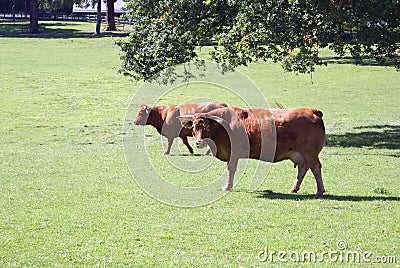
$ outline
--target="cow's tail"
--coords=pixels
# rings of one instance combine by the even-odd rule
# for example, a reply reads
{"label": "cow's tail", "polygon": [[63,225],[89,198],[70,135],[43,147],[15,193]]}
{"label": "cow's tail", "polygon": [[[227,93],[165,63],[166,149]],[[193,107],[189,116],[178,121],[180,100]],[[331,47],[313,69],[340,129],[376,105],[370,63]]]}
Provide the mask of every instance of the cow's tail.
{"label": "cow's tail", "polygon": [[284,109],[284,107],[280,102],[279,104],[276,100],[275,102],[275,107],[279,109]]}
{"label": "cow's tail", "polygon": [[320,110],[316,109],[313,109],[313,113],[321,119],[322,119],[323,115],[323,114]]}

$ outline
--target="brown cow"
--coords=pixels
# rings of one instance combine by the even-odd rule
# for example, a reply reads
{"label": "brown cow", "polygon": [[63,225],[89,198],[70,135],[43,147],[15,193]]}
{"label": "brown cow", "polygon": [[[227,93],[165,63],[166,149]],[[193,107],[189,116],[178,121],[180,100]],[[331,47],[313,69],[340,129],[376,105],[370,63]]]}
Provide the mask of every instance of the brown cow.
{"label": "brown cow", "polygon": [[173,141],[176,137],[180,137],[192,155],[194,149],[188,144],[187,136],[192,136],[192,132],[191,129],[182,128],[178,116],[197,113],[205,113],[218,108],[227,107],[226,103],[216,102],[208,102],[208,103],[175,105],[169,106],[153,106],[153,107],[143,104],[140,107],[134,122],[135,125],[151,125],[157,129],[158,133],[164,136],[168,139],[168,146],[164,153],[165,154],[169,154]]}
{"label": "brown cow", "polygon": [[325,139],[325,130],[321,111],[314,109],[303,108],[281,109],[251,109],[235,107],[228,107],[214,110],[208,113],[200,113],[193,115],[188,115],[180,121],[184,127],[193,129],[193,135],[196,147],[203,147],[209,144],[214,156],[223,161],[227,162],[227,180],[222,190],[229,191],[233,186],[233,180],[239,158],[249,158],[272,162],[278,162],[289,158],[298,168],[297,178],[290,191],[291,193],[297,192],[308,169],[312,171],[317,183],[317,196],[321,196],[325,191],[321,174],[321,165],[318,156],[324,145]]}

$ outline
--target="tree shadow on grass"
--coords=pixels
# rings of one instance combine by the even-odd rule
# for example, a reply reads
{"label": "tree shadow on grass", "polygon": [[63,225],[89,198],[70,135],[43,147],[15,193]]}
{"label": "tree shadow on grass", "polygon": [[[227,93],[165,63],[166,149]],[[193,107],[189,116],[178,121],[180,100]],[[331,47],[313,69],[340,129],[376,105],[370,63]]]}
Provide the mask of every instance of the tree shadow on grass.
{"label": "tree shadow on grass", "polygon": [[287,200],[303,200],[320,199],[325,200],[348,201],[352,201],[356,202],[365,201],[400,201],[400,197],[392,196],[381,195],[377,196],[357,196],[335,195],[325,194],[321,197],[315,197],[315,195],[305,194],[307,195],[295,194],[290,194],[276,193],[270,190],[265,190],[263,191],[256,191],[257,198],[274,199]]}
{"label": "tree shadow on grass", "polygon": [[374,59],[365,59],[361,62],[352,57],[348,56],[342,56],[344,57],[336,56],[332,56],[328,57],[320,57],[320,59],[323,63],[330,64],[340,64],[347,65],[368,66],[385,66],[392,67],[396,66],[396,60],[395,58],[391,58],[384,61],[380,62]]}
{"label": "tree shadow on grass", "polygon": [[[354,128],[355,131],[342,134],[327,134],[326,139],[326,147],[361,148],[366,147],[376,149],[385,149],[396,150],[400,149],[400,125],[375,125],[371,126],[363,126]],[[400,157],[400,155],[396,155],[396,157]]]}

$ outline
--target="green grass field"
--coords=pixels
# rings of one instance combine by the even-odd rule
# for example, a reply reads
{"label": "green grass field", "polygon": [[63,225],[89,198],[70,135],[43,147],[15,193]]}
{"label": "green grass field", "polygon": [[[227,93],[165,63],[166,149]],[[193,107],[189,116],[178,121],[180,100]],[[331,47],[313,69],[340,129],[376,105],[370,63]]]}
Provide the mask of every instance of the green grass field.
{"label": "green grass field", "polygon": [[[389,67],[372,66],[357,66],[347,62],[339,62],[318,68],[314,76],[284,73],[278,65],[267,63],[254,64],[239,70],[256,83],[271,105],[276,101],[287,107],[314,107],[323,110],[327,136],[326,146],[320,154],[327,193],[323,198],[314,198],[315,182],[310,172],[306,177],[298,194],[287,194],[297,174],[290,161],[273,164],[263,185],[255,192],[248,192],[247,187],[252,178],[245,175],[232,192],[210,205],[194,208],[179,208],[161,203],[143,193],[132,178],[125,161],[122,138],[125,113],[132,97],[141,85],[117,73],[119,66],[119,53],[110,36],[94,37],[86,32],[94,31],[94,24],[47,22],[45,34],[32,36],[19,32],[20,24],[0,22],[0,174],[0,266],[49,267],[236,267],[304,266],[327,267],[339,266],[400,267],[400,73]],[[224,171],[224,164],[215,160],[212,166],[201,174],[207,181]],[[171,173],[175,183],[185,185],[189,177]],[[154,137],[154,148],[161,139],[151,127],[146,127],[149,137]],[[164,101],[180,101],[186,97],[172,93]],[[159,163],[165,160],[160,151],[149,152]],[[340,250],[338,241],[345,241],[347,248]]]}

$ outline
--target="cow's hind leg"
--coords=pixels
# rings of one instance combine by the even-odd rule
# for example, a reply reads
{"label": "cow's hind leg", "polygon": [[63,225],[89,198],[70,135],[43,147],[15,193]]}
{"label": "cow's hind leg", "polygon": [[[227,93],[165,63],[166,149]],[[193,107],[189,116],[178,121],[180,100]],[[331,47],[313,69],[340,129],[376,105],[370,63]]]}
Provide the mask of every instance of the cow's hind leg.
{"label": "cow's hind leg", "polygon": [[188,141],[186,136],[182,137],[181,138],[182,142],[185,144],[188,149],[191,155],[192,153],[193,155],[193,149],[190,145]]}
{"label": "cow's hind leg", "polygon": [[289,192],[290,193],[296,193],[300,188],[300,186],[306,173],[308,169],[308,164],[307,166],[306,160],[302,153],[295,151],[291,153],[290,158],[292,162],[293,162],[295,167],[297,166],[298,168],[298,172],[297,177],[292,187]]}
{"label": "cow's hind leg", "polygon": [[317,189],[316,196],[322,196],[325,191],[324,185],[323,184],[321,172],[321,168],[322,166],[320,162],[318,160],[318,164],[312,168],[311,169],[312,172],[316,180],[317,185]]}
{"label": "cow's hind leg", "polygon": [[308,166],[305,164],[307,163],[302,163],[298,165],[298,171],[297,178],[294,183],[292,187],[289,192],[292,193],[297,193],[297,192],[300,188],[300,186],[307,171],[308,171]]}

